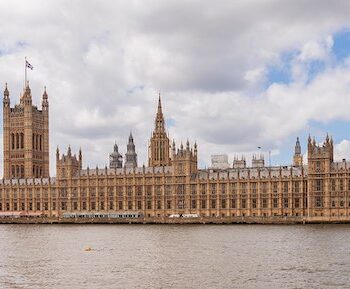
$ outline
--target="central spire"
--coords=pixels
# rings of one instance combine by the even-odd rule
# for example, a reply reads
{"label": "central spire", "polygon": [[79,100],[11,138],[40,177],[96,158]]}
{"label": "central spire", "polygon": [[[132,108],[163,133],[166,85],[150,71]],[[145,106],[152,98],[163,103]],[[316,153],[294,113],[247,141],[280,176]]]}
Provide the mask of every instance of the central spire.
{"label": "central spire", "polygon": [[155,132],[160,133],[165,133],[165,128],[164,119],[162,111],[161,100],[160,92],[159,91],[158,107],[155,122]]}
{"label": "central spire", "polygon": [[161,97],[160,92],[159,94],[157,112],[155,120],[155,128],[152,135],[150,142],[149,151],[149,166],[166,166],[171,164],[170,153],[170,146],[169,139],[166,132],[165,128],[165,124],[164,117],[162,112]]}
{"label": "central spire", "polygon": [[158,107],[158,113],[162,114],[161,100],[161,96],[159,91]]}

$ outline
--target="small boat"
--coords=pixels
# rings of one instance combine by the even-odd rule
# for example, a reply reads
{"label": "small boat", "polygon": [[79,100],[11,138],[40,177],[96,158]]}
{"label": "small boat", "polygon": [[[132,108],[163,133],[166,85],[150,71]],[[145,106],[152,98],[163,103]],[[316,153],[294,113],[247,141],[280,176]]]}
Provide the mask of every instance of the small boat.
{"label": "small boat", "polygon": [[92,248],[90,247],[85,247],[84,251],[92,251]]}

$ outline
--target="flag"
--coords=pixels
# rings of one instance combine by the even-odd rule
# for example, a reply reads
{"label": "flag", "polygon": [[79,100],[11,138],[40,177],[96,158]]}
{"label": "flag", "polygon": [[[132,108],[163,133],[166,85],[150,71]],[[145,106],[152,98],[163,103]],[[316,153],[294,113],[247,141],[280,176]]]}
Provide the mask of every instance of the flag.
{"label": "flag", "polygon": [[33,66],[26,60],[26,64],[25,62],[27,68],[28,68],[32,70],[33,70]]}
{"label": "flag", "polygon": [[256,148],[261,149],[260,145],[259,147]]}

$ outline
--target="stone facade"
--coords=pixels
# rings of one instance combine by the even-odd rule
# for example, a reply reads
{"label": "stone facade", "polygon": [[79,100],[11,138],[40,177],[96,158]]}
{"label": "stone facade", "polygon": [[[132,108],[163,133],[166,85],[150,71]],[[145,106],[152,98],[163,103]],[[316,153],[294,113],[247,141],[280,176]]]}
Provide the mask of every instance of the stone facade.
{"label": "stone facade", "polygon": [[[233,166],[227,169],[210,169],[204,170],[197,167],[198,148],[195,142],[192,147],[189,141],[177,148],[174,140],[171,146],[166,132],[160,97],[154,131],[151,138],[149,149],[149,166],[116,168],[82,168],[82,151],[74,156],[69,147],[66,154],[61,155],[57,148],[56,163],[57,176],[52,178],[45,176],[38,178],[26,173],[24,178],[14,177],[5,169],[4,179],[0,181],[0,213],[23,211],[43,214],[50,217],[59,216],[67,212],[140,212],[146,217],[165,217],[175,214],[196,214],[201,217],[229,219],[251,217],[283,220],[289,217],[304,219],[321,218],[321,220],[350,220],[350,163],[345,161],[337,162],[333,161],[333,140],[327,136],[322,145],[317,145],[315,140],[308,139],[308,165],[303,165],[300,143],[297,139],[293,160],[293,165],[266,167],[261,157],[256,157],[254,165],[247,168],[245,158],[235,158]],[[14,150],[10,141],[3,153],[11,155]],[[4,101],[4,108],[9,109],[8,93],[5,88]],[[7,158],[4,165],[8,169],[12,161]],[[4,122],[4,131],[9,129],[8,122]],[[36,159],[30,158],[32,162],[30,168],[36,163]],[[29,148],[32,149],[32,138],[29,139]],[[4,111],[4,116],[8,117],[8,112]],[[10,130],[7,136],[14,132]]]}

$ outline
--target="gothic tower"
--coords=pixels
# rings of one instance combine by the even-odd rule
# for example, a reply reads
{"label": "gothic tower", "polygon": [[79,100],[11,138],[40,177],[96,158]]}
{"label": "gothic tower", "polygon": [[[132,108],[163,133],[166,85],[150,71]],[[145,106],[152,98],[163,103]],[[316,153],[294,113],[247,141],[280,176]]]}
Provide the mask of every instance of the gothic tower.
{"label": "gothic tower", "polygon": [[150,140],[149,151],[149,167],[160,166],[167,166],[171,165],[170,152],[170,144],[169,139],[166,133],[165,127],[165,123],[162,111],[161,100],[159,93],[158,108],[155,121],[155,128],[153,132]]}
{"label": "gothic tower", "polygon": [[309,135],[308,144],[308,201],[309,199],[308,208],[308,216],[324,214],[325,216],[330,213],[322,209],[325,208],[330,208],[330,191],[331,169],[333,161],[334,150],[333,141],[327,134],[326,140],[320,145],[316,144],[316,139],[311,140],[311,138]]}
{"label": "gothic tower", "polygon": [[293,161],[293,166],[297,167],[301,167],[303,164],[303,158],[301,152],[301,147],[299,139],[299,137],[297,137],[297,141],[296,142],[294,154]]}
{"label": "gothic tower", "polygon": [[118,168],[122,168],[122,156],[118,151],[118,147],[116,143],[115,142],[113,151],[109,156],[109,161],[110,159],[109,168],[111,169]]}
{"label": "gothic tower", "polygon": [[4,178],[8,179],[13,178],[32,178],[49,177],[49,111],[48,96],[45,88],[42,98],[42,111],[32,104],[32,99],[31,90],[28,82],[20,98],[20,103],[11,108],[10,103],[9,91],[6,84],[4,93],[3,104],[3,134],[4,156]]}
{"label": "gothic tower", "polygon": [[130,131],[129,141],[127,145],[127,151],[125,155],[125,167],[128,168],[133,168],[137,167],[137,155],[135,150],[135,146],[132,134]]}

